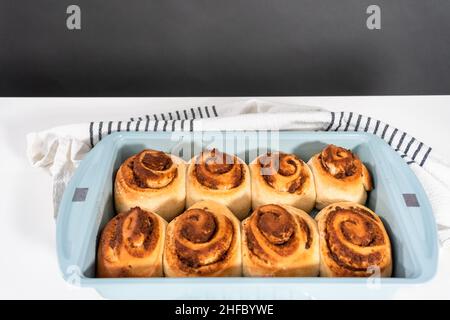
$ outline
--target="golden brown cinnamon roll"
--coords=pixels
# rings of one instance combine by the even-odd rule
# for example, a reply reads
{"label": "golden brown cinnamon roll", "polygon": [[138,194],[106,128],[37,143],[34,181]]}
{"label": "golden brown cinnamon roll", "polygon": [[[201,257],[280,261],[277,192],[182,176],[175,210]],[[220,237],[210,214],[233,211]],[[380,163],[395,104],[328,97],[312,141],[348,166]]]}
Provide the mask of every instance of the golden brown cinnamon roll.
{"label": "golden brown cinnamon roll", "polygon": [[265,204],[272,203],[276,203],[290,205],[303,210],[309,213],[313,209],[316,198],[316,194],[312,172],[308,165],[295,155],[278,152],[268,153],[257,158],[249,165],[251,171],[252,187],[252,205],[253,209]]}
{"label": "golden brown cinnamon roll", "polygon": [[250,175],[248,167],[242,160],[235,156],[229,155],[214,149],[202,152],[199,156],[193,158],[189,165],[187,173],[187,193],[186,204],[188,207],[199,201],[206,200],[212,200],[227,206],[240,220],[248,215],[251,203],[251,189]]}
{"label": "golden brown cinnamon roll", "polygon": [[228,208],[221,204],[211,201],[201,201],[192,206],[168,224],[163,262],[165,275],[169,277],[212,277],[241,276],[240,226],[239,221]]}
{"label": "golden brown cinnamon roll", "polygon": [[361,204],[365,204],[367,197],[367,192],[373,189],[371,177],[369,172],[357,155],[346,149],[333,145],[329,145],[320,153],[315,155],[308,161],[308,165],[311,167],[315,182],[316,192],[316,208],[321,209],[328,205],[336,202],[345,201],[356,202]]}
{"label": "golden brown cinnamon roll", "polygon": [[392,272],[392,262],[390,241],[388,235],[380,218],[371,210],[357,203],[345,202],[330,205],[320,211],[316,218],[318,225],[320,236],[320,252],[321,256],[320,267],[320,275],[326,277],[365,277],[376,274],[382,277],[390,277]]}
{"label": "golden brown cinnamon roll", "polygon": [[162,261],[162,257],[164,245],[165,231],[167,222],[155,214],[136,207],[127,212],[121,213],[109,221],[102,232],[98,248],[97,263],[97,277],[105,278],[120,277],[158,277],[163,276]]}
{"label": "golden brown cinnamon roll", "polygon": [[185,204],[185,174],[186,166],[183,160],[175,156],[159,151],[147,149],[129,158],[122,164],[117,173],[115,181],[115,191],[114,189],[116,210],[120,212],[126,211],[133,207],[138,206],[145,210],[149,210],[158,214],[168,221],[183,211]]}
{"label": "golden brown cinnamon roll", "polygon": [[299,276],[306,277],[319,275],[319,240],[316,222],[305,212],[292,206],[269,204],[258,208],[246,219],[242,223],[242,248],[243,272],[245,276],[275,276],[282,277]]}

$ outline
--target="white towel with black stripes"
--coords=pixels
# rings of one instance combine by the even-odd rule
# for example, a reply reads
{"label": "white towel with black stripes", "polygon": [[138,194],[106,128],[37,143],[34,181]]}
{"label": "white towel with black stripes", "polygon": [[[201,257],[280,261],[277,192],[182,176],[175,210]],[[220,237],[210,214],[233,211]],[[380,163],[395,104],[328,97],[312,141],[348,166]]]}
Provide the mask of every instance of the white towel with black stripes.
{"label": "white towel with black stripes", "polygon": [[409,165],[423,185],[433,208],[438,227],[441,244],[450,245],[450,165],[437,155],[433,150],[418,139],[394,127],[375,119],[351,112],[332,112],[316,107],[282,104],[253,99],[244,101],[212,106],[200,106],[184,109],[176,109],[160,114],[152,114],[136,116],[123,121],[103,121],[57,127],[44,131],[27,134],[27,153],[32,166],[44,168],[51,174],[54,182],[53,195],[54,209],[56,214],[64,189],[81,160],[92,147],[107,135],[117,131],[192,131],[203,130],[207,131],[218,130],[266,130],[345,131],[363,131],[375,134],[387,142]]}

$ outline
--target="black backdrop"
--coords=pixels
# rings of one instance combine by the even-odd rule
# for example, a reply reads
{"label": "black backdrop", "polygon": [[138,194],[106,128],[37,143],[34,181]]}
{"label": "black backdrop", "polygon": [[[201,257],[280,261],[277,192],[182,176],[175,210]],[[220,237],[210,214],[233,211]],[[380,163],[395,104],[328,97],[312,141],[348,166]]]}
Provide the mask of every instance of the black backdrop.
{"label": "black backdrop", "polygon": [[[450,1],[446,0],[232,0],[224,1],[198,0],[0,0],[0,96],[212,96],[271,95],[383,95],[412,94],[450,94]],[[66,29],[66,9],[69,4],[78,4],[81,8],[82,31],[70,31]],[[366,27],[366,9],[371,3],[381,6],[381,30],[370,31]]]}

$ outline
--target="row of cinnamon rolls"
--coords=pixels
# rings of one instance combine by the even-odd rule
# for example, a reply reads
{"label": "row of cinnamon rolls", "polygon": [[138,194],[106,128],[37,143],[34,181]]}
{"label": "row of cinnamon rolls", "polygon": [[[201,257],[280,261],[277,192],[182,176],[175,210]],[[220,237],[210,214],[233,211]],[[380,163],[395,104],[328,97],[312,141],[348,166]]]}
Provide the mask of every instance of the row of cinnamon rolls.
{"label": "row of cinnamon rolls", "polygon": [[315,219],[303,210],[288,205],[278,204],[267,204],[256,208],[249,217],[240,222],[226,206],[214,201],[199,201],[168,223],[157,214],[137,207],[116,216],[107,224],[102,233],[98,249],[97,270],[97,277],[215,277],[232,276],[295,277],[313,277],[318,275],[328,277],[363,277],[375,274],[384,277],[391,276],[392,264],[390,241],[382,222],[374,212],[358,203],[342,202],[330,205],[321,210]]}
{"label": "row of cinnamon rolls", "polygon": [[247,216],[251,210],[268,203],[275,203],[289,205],[309,213],[314,207],[321,209],[330,204],[342,201],[348,201],[365,204],[367,194],[372,188],[371,178],[368,170],[356,155],[348,149],[330,145],[315,155],[306,163],[294,154],[277,152],[261,155],[248,165],[236,156],[223,153],[215,149],[203,152],[187,164],[176,156],[153,150],[145,150],[127,159],[118,170],[115,182],[115,204],[118,212],[124,212],[136,206],[157,213],[167,221],[171,220],[183,211],[185,207],[189,207],[198,201],[211,200],[225,205],[241,220]]}

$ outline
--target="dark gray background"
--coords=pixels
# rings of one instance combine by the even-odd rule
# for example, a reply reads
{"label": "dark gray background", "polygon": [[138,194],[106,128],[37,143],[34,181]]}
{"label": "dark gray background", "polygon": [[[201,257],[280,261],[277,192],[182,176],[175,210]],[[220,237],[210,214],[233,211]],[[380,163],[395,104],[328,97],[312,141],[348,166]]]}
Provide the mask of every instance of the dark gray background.
{"label": "dark gray background", "polygon": [[[375,1],[353,0],[232,0],[225,1],[152,0],[0,0],[0,96],[230,96],[253,95],[353,95],[450,94],[450,0],[391,0]],[[382,10],[382,30],[372,32],[366,28],[366,9],[369,4],[379,4]],[[66,30],[66,9],[69,4],[79,4],[82,11],[82,31]]]}

